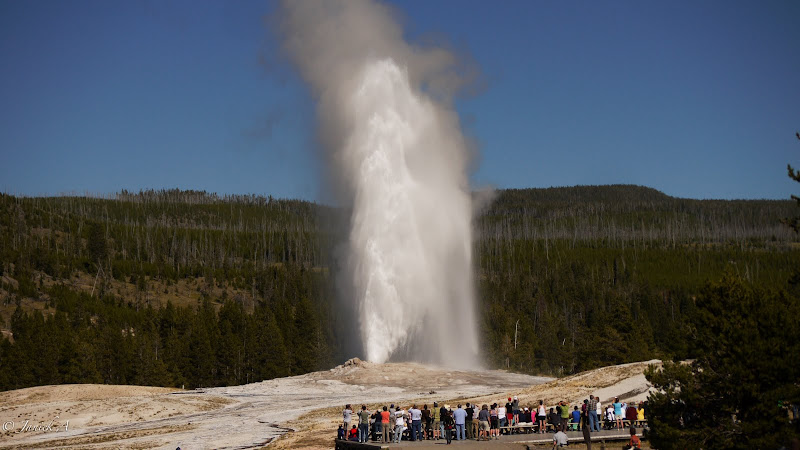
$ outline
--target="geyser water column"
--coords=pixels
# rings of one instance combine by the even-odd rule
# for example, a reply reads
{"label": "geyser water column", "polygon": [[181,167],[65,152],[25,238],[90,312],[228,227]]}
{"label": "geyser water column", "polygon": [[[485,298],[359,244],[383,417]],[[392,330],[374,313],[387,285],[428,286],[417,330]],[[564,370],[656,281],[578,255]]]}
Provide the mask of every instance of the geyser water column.
{"label": "geyser water column", "polygon": [[453,366],[466,366],[477,362],[478,343],[474,317],[471,252],[471,202],[462,158],[456,157],[464,144],[451,117],[439,113],[432,102],[413,92],[407,72],[390,59],[368,62],[359,75],[348,109],[352,130],[341,152],[342,164],[349,171],[346,178],[354,195],[349,246],[355,293],[359,306],[363,341],[368,361],[384,362],[399,351],[402,358],[431,361]]}
{"label": "geyser water column", "polygon": [[472,205],[467,173],[470,154],[450,99],[464,82],[457,59],[444,49],[414,47],[403,41],[403,32],[389,7],[371,0],[336,0],[308,2],[286,0],[280,6],[277,25],[286,51],[310,86],[318,107],[319,135],[337,202],[352,212],[347,243],[346,285],[341,295],[357,305],[359,330],[366,358],[371,361],[415,360],[457,367],[477,366],[479,340],[475,317],[472,257]]}

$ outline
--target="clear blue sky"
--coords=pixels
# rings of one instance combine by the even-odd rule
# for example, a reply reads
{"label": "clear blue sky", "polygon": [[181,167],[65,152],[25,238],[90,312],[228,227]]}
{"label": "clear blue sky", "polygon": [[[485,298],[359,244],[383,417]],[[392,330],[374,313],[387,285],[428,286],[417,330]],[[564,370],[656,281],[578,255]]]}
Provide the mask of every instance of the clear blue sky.
{"label": "clear blue sky", "polygon": [[[800,143],[793,134],[800,129],[800,1],[502,1],[419,1],[393,1],[402,15],[411,41],[435,34],[470,54],[483,73],[483,90],[457,103],[466,132],[481,145],[473,175],[474,186],[531,187],[624,183],[647,185],[674,196],[698,198],[786,198],[800,188],[785,175],[787,162],[800,167]],[[276,5],[259,1],[0,1],[0,191],[31,195],[71,192],[111,193],[122,189],[163,188],[202,189],[223,193],[255,193],[314,200],[324,198],[314,132],[314,107],[304,85],[276,53],[276,44],[263,19]]]}

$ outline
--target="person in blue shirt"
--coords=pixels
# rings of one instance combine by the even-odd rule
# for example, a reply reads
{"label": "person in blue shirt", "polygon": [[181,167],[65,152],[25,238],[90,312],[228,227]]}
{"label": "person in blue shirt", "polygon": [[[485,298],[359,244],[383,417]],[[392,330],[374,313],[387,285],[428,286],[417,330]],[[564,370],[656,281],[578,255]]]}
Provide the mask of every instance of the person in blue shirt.
{"label": "person in blue shirt", "polygon": [[458,408],[453,412],[453,418],[455,422],[456,430],[456,440],[465,440],[465,422],[467,415],[466,411],[463,409],[461,404],[458,404]]}
{"label": "person in blue shirt", "polygon": [[617,429],[622,429],[622,422],[623,418],[622,413],[622,405],[620,402],[618,397],[615,397],[615,400],[613,404],[615,421],[616,423]]}
{"label": "person in blue shirt", "polygon": [[576,428],[579,428],[580,425],[581,415],[577,405],[576,407],[575,405],[574,409],[571,414],[572,416],[572,423],[577,424]]}

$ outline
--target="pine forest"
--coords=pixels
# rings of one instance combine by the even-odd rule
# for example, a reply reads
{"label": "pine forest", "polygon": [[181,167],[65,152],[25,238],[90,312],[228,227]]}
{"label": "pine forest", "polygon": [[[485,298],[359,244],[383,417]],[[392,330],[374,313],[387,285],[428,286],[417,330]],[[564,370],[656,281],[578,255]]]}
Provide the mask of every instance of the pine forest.
{"label": "pine forest", "polygon": [[[337,292],[337,278],[342,272],[342,243],[347,236],[348,211],[304,201],[255,196],[219,196],[208,192],[164,190],[120,193],[109,197],[83,196],[35,197],[0,195],[0,259],[3,263],[0,290],[0,390],[64,383],[95,383],[198,387],[233,385],[327,369],[353,356],[347,342],[359,333],[357,320]],[[616,185],[498,191],[474,219],[474,252],[479,324],[486,366],[527,373],[561,376],[607,365],[657,358],[677,360],[691,359],[700,344],[689,326],[695,318],[697,297],[708,283],[729,275],[764,291],[799,297],[796,272],[800,264],[800,238],[780,220],[798,214],[792,201],[758,200],[727,201],[674,198],[647,187]]]}

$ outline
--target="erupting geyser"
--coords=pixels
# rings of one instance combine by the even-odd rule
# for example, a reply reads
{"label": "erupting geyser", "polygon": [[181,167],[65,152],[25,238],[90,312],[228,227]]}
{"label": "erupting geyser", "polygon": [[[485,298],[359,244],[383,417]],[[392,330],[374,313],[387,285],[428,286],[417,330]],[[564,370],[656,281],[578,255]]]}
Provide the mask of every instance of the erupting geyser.
{"label": "erupting geyser", "polygon": [[342,0],[330,2],[284,2],[281,26],[287,51],[311,86],[319,103],[320,136],[325,147],[337,194],[352,210],[348,249],[350,295],[358,307],[363,346],[368,360],[381,363],[391,358],[427,361],[454,367],[478,364],[478,338],[475,317],[471,253],[472,245],[472,207],[467,175],[469,152],[457,118],[447,99],[463,82],[454,72],[455,57],[441,49],[418,49],[404,42],[401,29],[385,6],[371,1]]}

